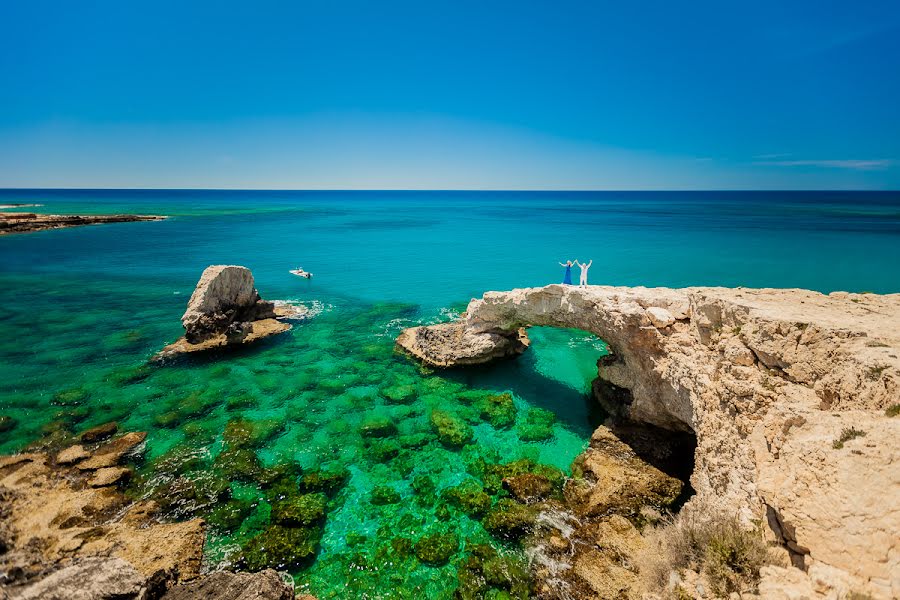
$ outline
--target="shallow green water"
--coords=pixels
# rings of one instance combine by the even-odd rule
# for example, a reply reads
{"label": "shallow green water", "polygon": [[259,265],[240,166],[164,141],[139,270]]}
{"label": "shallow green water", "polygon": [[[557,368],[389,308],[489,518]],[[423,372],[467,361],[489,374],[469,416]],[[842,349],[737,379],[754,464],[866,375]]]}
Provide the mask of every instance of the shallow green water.
{"label": "shallow green water", "polygon": [[[17,427],[5,433],[0,451],[9,452],[39,438],[46,440],[115,419],[124,430],[149,431],[147,448],[128,494],[162,498],[164,514],[171,519],[205,516],[210,524],[206,553],[209,564],[236,563],[245,568],[278,567],[293,572],[297,586],[322,598],[448,597],[458,585],[461,569],[488,546],[501,555],[505,570],[525,567],[518,542],[485,531],[482,512],[471,515],[448,499],[446,490],[463,484],[479,491],[486,485],[492,503],[508,495],[484,469],[524,459],[566,472],[599,418],[585,394],[605,347],[601,341],[582,332],[533,328],[531,350],[517,361],[456,373],[431,373],[394,352],[394,340],[400,329],[413,323],[452,318],[452,311],[422,315],[414,305],[313,305],[316,315],[287,334],[242,351],[150,367],[143,362],[161,336],[175,337],[179,332],[163,315],[186,298],[169,292],[159,304],[147,301],[147,292],[116,297],[76,278],[56,280],[61,293],[50,303],[46,282],[27,277],[17,282],[22,302],[46,305],[38,321],[25,310],[5,314],[2,323],[6,331],[20,331],[29,349],[28,361],[16,361],[21,345],[0,344],[2,413],[14,418]],[[316,554],[291,561],[291,552],[247,565],[245,553],[254,538],[276,521],[272,507],[295,498],[312,498],[319,488],[296,486],[298,478],[320,471],[345,474],[347,480],[333,493],[313,497],[324,503],[325,516],[308,526],[278,529],[307,532],[319,542]],[[455,548],[435,565],[416,559],[416,542],[431,534],[444,534]],[[445,415],[471,438],[460,444],[441,442],[432,415]],[[484,403],[508,391],[513,403],[492,416]],[[78,300],[88,287],[103,302],[91,307]],[[94,329],[95,343],[82,346],[86,326]],[[279,480],[278,468],[291,470]],[[285,479],[295,482],[283,493]]]}

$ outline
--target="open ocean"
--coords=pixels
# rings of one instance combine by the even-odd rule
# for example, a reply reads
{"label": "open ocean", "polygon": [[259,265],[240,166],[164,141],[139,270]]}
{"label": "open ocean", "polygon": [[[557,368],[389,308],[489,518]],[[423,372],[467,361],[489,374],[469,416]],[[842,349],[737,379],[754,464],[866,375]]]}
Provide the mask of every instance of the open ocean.
{"label": "open ocean", "polygon": [[[148,431],[147,449],[128,491],[135,498],[181,485],[163,509],[170,519],[204,516],[210,524],[206,556],[211,567],[254,550],[254,536],[267,535],[272,545],[297,542],[296,531],[278,527],[275,507],[286,498],[272,495],[272,473],[332,476],[344,485],[321,491],[325,517],[302,530],[312,553],[287,565],[299,587],[321,598],[449,598],[479,543],[515,567],[525,560],[515,541],[497,539],[484,529],[480,515],[446,499],[486,492],[494,503],[506,492],[492,488],[490,466],[524,459],[531,468],[567,470],[603,416],[587,395],[604,343],[580,331],[532,329],[533,348],[517,361],[456,373],[430,373],[394,353],[393,340],[403,327],[450,319],[484,291],[560,283],[565,259],[593,260],[591,283],[616,285],[790,287],[884,293],[900,292],[900,192],[339,192],[87,190],[0,190],[0,203],[43,203],[32,211],[59,213],[142,213],[170,215],[167,221],[90,226],[0,237],[0,416],[12,417],[0,434],[0,452],[6,453],[116,419],[122,430]],[[263,299],[306,302],[316,315],[286,334],[231,354],[181,360],[161,367],[146,367],[147,359],[182,333],[180,318],[200,273],[210,264],[239,264],[251,268]],[[435,410],[474,440],[458,447],[438,439],[432,426]],[[413,549],[427,537],[449,547],[450,561],[432,566],[416,558]],[[310,281],[287,272],[300,265],[315,275]],[[496,399],[499,392],[511,392],[511,402]],[[229,442],[241,451],[226,456]]]}

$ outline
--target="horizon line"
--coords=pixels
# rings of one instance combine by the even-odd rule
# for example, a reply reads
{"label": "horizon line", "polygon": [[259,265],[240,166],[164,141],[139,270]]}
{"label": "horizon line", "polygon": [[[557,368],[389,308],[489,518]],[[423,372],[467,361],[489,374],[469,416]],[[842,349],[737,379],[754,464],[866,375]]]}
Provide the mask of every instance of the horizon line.
{"label": "horizon line", "polygon": [[900,188],[894,189],[837,188],[805,188],[801,189],[769,188],[672,188],[668,189],[658,188],[608,189],[551,189],[541,188],[533,189],[511,188],[237,188],[197,187],[6,187],[0,186],[0,191],[210,191],[233,192],[248,191],[271,192],[469,192],[473,193],[496,192],[545,193],[579,193],[692,192],[846,192],[891,193],[900,192]]}

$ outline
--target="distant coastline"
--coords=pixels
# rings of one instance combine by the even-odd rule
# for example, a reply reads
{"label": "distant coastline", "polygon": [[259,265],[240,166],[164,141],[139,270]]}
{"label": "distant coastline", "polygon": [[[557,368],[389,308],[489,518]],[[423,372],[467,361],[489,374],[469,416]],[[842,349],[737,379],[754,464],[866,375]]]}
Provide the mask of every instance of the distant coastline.
{"label": "distant coastline", "polygon": [[[19,212],[12,212],[8,213],[0,213],[0,235],[27,233],[46,230],[98,224],[143,221],[157,221],[166,219],[166,216],[158,215],[140,215],[126,214],[104,215],[60,215]],[[26,206],[41,206],[34,204],[28,205],[0,205],[0,208],[14,208]]]}

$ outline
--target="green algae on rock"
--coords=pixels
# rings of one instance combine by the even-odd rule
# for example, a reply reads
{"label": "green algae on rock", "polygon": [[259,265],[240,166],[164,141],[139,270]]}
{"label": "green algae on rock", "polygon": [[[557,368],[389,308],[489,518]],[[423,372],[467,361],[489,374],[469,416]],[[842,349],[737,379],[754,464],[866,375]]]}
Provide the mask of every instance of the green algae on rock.
{"label": "green algae on rock", "polygon": [[448,531],[449,532],[434,532],[423,535],[415,544],[414,549],[416,557],[422,562],[429,565],[439,566],[448,562],[450,558],[459,549],[459,540],[456,534]]}
{"label": "green algae on rock", "polygon": [[285,527],[277,525],[271,525],[263,531],[252,538],[242,549],[238,564],[251,571],[259,571],[267,568],[296,570],[308,564],[314,558],[322,533],[320,528],[294,527]]}
{"label": "green algae on rock", "polygon": [[430,421],[432,426],[436,432],[440,441],[447,446],[458,447],[468,443],[472,440],[473,434],[471,427],[457,417],[446,411],[435,409],[431,411]]}
{"label": "green algae on rock", "polygon": [[492,501],[491,497],[486,493],[481,485],[474,480],[469,479],[454,487],[447,488],[442,491],[441,496],[444,500],[454,505],[472,518],[479,518],[490,509]]}
{"label": "green algae on rock", "polygon": [[516,415],[516,408],[511,394],[507,392],[502,394],[492,394],[482,399],[481,404],[481,417],[487,420],[494,428],[504,428],[509,427],[515,423]]}
{"label": "green algae on rock", "polygon": [[486,530],[499,539],[511,540],[520,538],[530,532],[539,512],[536,507],[524,505],[510,499],[500,499],[485,516],[482,522]]}
{"label": "green algae on rock", "polygon": [[532,408],[527,411],[524,423],[520,424],[518,428],[518,433],[521,440],[528,442],[541,441],[549,439],[553,434],[552,427],[556,421],[556,417],[552,412],[538,408]]}
{"label": "green algae on rock", "polygon": [[327,498],[323,493],[308,493],[285,499],[274,504],[271,511],[271,520],[279,525],[294,526],[308,526],[325,519]]}

